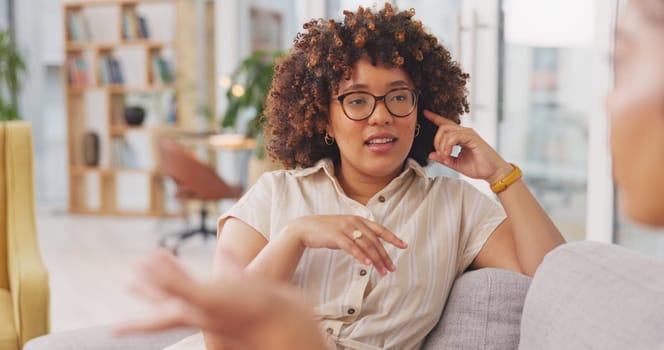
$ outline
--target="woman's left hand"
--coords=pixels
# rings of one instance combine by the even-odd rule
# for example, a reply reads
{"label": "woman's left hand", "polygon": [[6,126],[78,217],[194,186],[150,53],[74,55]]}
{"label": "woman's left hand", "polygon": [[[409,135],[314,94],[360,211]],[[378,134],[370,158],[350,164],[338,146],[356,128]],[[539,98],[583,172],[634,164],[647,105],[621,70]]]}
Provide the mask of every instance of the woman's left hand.
{"label": "woman's left hand", "polygon": [[[513,170],[512,166],[508,163],[471,128],[461,126],[446,118],[427,110],[423,110],[424,116],[438,127],[434,140],[435,152],[429,153],[429,159],[436,161],[468,177],[485,180],[490,184],[495,183],[506,176]],[[453,148],[456,144],[462,148],[456,157],[451,155]]]}

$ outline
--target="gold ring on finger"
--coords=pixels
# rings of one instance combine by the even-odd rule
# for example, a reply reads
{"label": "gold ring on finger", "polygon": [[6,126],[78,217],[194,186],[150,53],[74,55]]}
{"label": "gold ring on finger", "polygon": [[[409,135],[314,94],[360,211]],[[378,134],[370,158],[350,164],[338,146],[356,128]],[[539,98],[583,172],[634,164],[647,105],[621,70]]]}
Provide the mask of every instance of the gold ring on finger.
{"label": "gold ring on finger", "polygon": [[354,230],[351,235],[352,239],[355,240],[356,240],[362,237],[363,235],[363,233],[359,230]]}

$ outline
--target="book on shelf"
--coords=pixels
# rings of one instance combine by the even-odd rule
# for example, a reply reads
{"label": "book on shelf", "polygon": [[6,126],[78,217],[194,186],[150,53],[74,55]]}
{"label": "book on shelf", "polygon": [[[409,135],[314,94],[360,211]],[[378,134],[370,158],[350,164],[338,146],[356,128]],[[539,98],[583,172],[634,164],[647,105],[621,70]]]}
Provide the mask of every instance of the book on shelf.
{"label": "book on shelf", "polygon": [[69,40],[76,42],[83,42],[91,40],[91,32],[90,28],[89,23],[83,14],[77,11],[67,13],[67,19],[70,35]]}
{"label": "book on shelf", "polygon": [[134,169],[138,168],[138,162],[136,152],[123,137],[117,137],[112,139],[113,157],[113,165],[117,168]]}
{"label": "book on shelf", "polygon": [[168,111],[166,117],[166,122],[170,124],[176,124],[177,122],[177,105],[175,96],[173,95],[171,98]]}
{"label": "book on shelf", "polygon": [[139,37],[144,39],[148,39],[150,37],[149,35],[149,31],[147,21],[145,17],[139,15],[138,17],[138,21]]}
{"label": "book on shelf", "polygon": [[106,85],[107,84],[121,84],[124,82],[123,75],[120,63],[117,59],[110,55],[104,55],[99,57],[99,74],[100,84]]}
{"label": "book on shelf", "polygon": [[122,19],[123,31],[123,39],[130,40],[136,38],[136,25],[135,27],[136,21],[136,13],[134,7],[127,7],[123,9]]}
{"label": "book on shelf", "polygon": [[85,59],[78,57],[69,57],[67,60],[67,76],[69,85],[75,85],[82,86],[88,84],[88,72],[87,63]]}
{"label": "book on shelf", "polygon": [[159,55],[157,54],[152,56],[152,72],[154,83],[159,84],[171,84],[174,80],[174,75],[173,70],[169,62]]}
{"label": "book on shelf", "polygon": [[112,57],[109,57],[109,61],[111,76],[111,83],[116,84],[122,84],[124,81],[122,72],[120,64],[118,60]]}
{"label": "book on shelf", "polygon": [[127,7],[123,9],[122,20],[122,27],[123,39],[127,40],[144,39],[149,39],[149,34],[147,21],[145,17],[137,14],[135,7]]}
{"label": "book on shelf", "polygon": [[98,65],[99,71],[99,83],[104,85],[110,83],[110,74],[108,62],[108,58],[105,56],[101,56],[99,59]]}

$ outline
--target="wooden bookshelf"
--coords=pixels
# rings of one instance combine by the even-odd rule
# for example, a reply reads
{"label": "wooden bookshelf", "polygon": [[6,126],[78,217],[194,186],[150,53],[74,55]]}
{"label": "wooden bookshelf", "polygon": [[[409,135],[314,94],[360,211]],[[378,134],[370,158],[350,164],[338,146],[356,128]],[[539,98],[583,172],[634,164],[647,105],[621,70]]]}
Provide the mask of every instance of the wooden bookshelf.
{"label": "wooden bookshelf", "polygon": [[[132,135],[141,140],[152,140],[152,128],[168,126],[177,129],[189,129],[196,124],[195,108],[191,94],[196,68],[190,53],[195,52],[194,27],[190,25],[195,21],[192,0],[82,0],[63,2],[65,43],[64,48],[66,58],[63,71],[63,80],[65,84],[68,131],[69,209],[73,213],[99,215],[138,216],[166,216],[165,198],[163,177],[155,167],[154,151],[152,141],[133,146],[128,141]],[[141,125],[128,125],[123,112],[130,106],[141,105],[146,111],[146,119]],[[133,195],[142,198],[142,206],[122,206],[123,202],[130,202]],[[96,135],[98,152],[92,152],[89,141],[91,132]],[[132,162],[127,161],[131,146],[136,155],[149,155]],[[130,180],[143,185],[134,185],[129,192],[121,188],[123,183]],[[95,153],[98,162],[92,161]]]}

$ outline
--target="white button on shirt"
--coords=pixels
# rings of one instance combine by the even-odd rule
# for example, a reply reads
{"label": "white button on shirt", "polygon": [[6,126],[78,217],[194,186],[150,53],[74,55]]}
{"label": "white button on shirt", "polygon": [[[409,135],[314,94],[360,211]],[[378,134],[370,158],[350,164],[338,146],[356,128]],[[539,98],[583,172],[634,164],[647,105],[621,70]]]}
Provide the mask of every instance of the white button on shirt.
{"label": "white button on shirt", "polygon": [[462,180],[442,177],[429,178],[421,166],[409,158],[402,173],[364,206],[346,196],[334,176],[334,167],[331,160],[325,158],[312,167],[298,170],[284,170],[267,173],[218,221],[221,226],[227,217],[235,217],[250,225],[270,240],[290,221],[304,215],[343,214],[358,215],[383,225],[409,244],[408,249],[401,250],[386,242],[385,247],[397,268],[396,272],[381,277],[373,267],[364,265],[343,250],[319,249],[305,249],[291,282],[300,288],[320,318],[321,329],[338,348],[355,349],[417,349],[439,319],[454,279],[469,266],[489,236],[505,218],[505,213],[498,203],[484,195]]}

